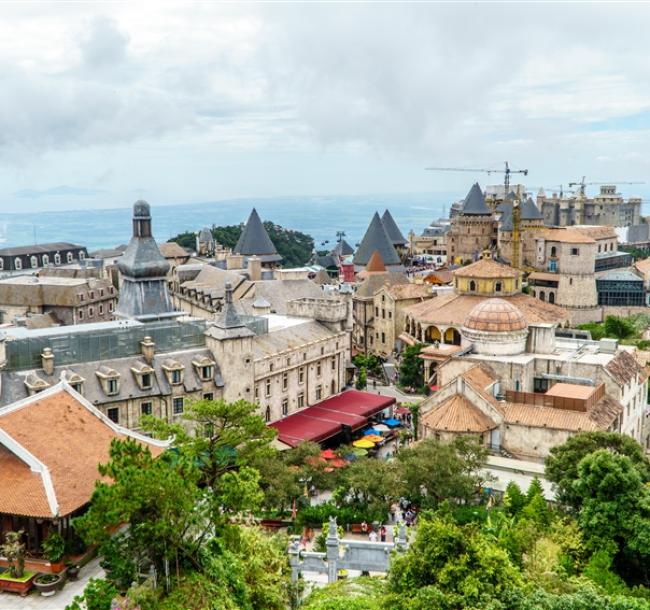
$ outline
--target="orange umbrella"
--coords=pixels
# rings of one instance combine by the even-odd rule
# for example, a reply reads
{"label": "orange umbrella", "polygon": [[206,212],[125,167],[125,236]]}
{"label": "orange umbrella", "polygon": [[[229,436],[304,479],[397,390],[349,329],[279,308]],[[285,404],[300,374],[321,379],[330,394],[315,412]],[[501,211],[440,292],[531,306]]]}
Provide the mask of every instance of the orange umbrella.
{"label": "orange umbrella", "polygon": [[383,441],[384,440],[382,436],[376,435],[367,435],[363,438],[366,440],[372,441],[374,443],[378,443]]}
{"label": "orange umbrella", "polygon": [[338,456],[334,453],[332,449],[327,449],[322,451],[321,450],[320,456],[328,460],[334,459]]}

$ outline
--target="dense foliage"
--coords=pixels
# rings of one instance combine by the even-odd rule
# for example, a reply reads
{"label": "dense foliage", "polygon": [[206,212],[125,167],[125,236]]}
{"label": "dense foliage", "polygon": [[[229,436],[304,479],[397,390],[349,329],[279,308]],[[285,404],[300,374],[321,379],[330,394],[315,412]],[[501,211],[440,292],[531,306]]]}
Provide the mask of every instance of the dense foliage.
{"label": "dense foliage", "polygon": [[420,389],[424,385],[425,381],[423,377],[424,371],[423,360],[418,356],[425,345],[418,343],[412,346],[407,346],[404,350],[402,354],[399,371],[399,385],[405,388]]}
{"label": "dense foliage", "polygon": [[643,339],[644,332],[650,325],[650,319],[647,314],[640,313],[625,318],[611,315],[606,317],[604,321],[600,323],[593,322],[579,325],[577,328],[590,331],[593,340],[599,340],[603,338],[609,338],[616,339],[627,344],[633,344],[642,349],[647,349],[649,341]]}
{"label": "dense foliage", "polygon": [[[264,221],[264,226],[278,252],[283,258],[282,264],[286,267],[296,267],[304,265],[310,260],[314,247],[314,241],[310,235],[294,230],[284,228],[269,221]],[[211,228],[215,241],[226,248],[234,248],[243,230],[243,225],[213,226]],[[189,250],[196,250],[196,238],[195,233],[188,231],[169,239]]]}

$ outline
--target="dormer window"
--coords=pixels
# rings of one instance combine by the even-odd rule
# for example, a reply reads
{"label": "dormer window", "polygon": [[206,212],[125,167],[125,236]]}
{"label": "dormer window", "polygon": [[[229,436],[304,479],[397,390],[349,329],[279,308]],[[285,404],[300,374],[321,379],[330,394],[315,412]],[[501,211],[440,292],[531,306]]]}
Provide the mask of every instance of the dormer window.
{"label": "dormer window", "polygon": [[37,268],[38,266],[38,261],[36,256],[31,256],[30,259],[30,266],[33,268]]}
{"label": "dormer window", "polygon": [[72,252],[68,252],[66,256],[67,263],[69,264],[73,262],[74,257]]}
{"label": "dormer window", "polygon": [[61,257],[59,253],[55,253],[54,257],[54,261],[55,265],[60,265],[61,263]]}
{"label": "dormer window", "polygon": [[120,381],[119,383],[120,374],[115,370],[105,366],[101,366],[99,370],[96,373],[104,392],[108,396],[114,396],[118,394],[120,390]]}
{"label": "dormer window", "polygon": [[49,384],[44,380],[39,377],[35,373],[31,373],[26,376],[24,383],[30,396],[38,393],[48,388]]}
{"label": "dormer window", "polygon": [[61,374],[61,379],[67,381],[71,388],[80,394],[84,393],[83,392],[84,380],[79,374],[71,370],[67,370]]}
{"label": "dormer window", "polygon": [[17,257],[14,262],[15,269],[17,270],[21,270],[22,268],[22,259],[21,259]]}
{"label": "dormer window", "polygon": [[206,381],[210,380],[213,376],[213,370],[214,370],[212,366],[203,366],[202,368],[201,366],[201,371],[200,375],[202,380]]}
{"label": "dormer window", "polygon": [[82,250],[80,251],[79,252],[79,260],[84,260],[85,258],[85,254],[83,250]]}
{"label": "dormer window", "polygon": [[164,361],[162,367],[166,376],[167,380],[170,385],[179,385],[183,383],[184,379],[184,365],[176,360],[169,359]]}
{"label": "dormer window", "polygon": [[133,374],[140,390],[149,390],[153,387],[154,375],[154,369],[145,362],[140,361],[130,368]]}
{"label": "dormer window", "polygon": [[204,357],[200,359],[192,362],[196,372],[202,381],[209,381],[213,379],[215,374],[215,367],[216,363],[208,357]]}

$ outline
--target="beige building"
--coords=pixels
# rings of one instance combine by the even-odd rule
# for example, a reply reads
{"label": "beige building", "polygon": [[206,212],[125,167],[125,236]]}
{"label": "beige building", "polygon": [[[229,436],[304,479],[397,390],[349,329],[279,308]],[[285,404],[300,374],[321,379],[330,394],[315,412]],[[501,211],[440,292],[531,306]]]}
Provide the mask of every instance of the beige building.
{"label": "beige building", "polygon": [[501,299],[492,299],[476,306],[467,316],[461,331],[463,352],[441,364],[438,371],[439,390],[421,404],[421,436],[449,437],[468,434],[480,436],[493,450],[524,460],[543,460],[552,448],[578,432],[595,430],[614,431],[629,435],[650,449],[650,439],[644,425],[647,397],[647,373],[638,363],[633,354],[612,340],[589,342],[557,338],[553,324],[530,323],[514,303]]}
{"label": "beige building", "polygon": [[41,314],[48,314],[61,325],[81,324],[111,320],[117,303],[117,292],[109,280],[105,279],[80,277],[60,277],[56,275],[39,274],[15,276],[0,281],[0,310],[2,323],[17,323],[22,319]]}
{"label": "beige building", "polygon": [[405,325],[405,308],[433,297],[432,287],[425,284],[418,284],[408,283],[406,284],[384,284],[375,294],[373,299],[374,313],[374,342],[373,353],[385,357],[391,355],[397,348],[398,337]]}

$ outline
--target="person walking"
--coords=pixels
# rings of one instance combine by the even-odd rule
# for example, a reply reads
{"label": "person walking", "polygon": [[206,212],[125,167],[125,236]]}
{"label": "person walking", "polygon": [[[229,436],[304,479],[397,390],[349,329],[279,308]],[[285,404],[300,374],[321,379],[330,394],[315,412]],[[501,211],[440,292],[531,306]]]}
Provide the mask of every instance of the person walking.
{"label": "person walking", "polygon": [[374,530],[370,532],[369,537],[369,541],[372,542],[377,542],[377,534]]}
{"label": "person walking", "polygon": [[382,524],[379,531],[380,535],[380,538],[381,542],[386,542],[386,538],[387,532],[386,527]]}

